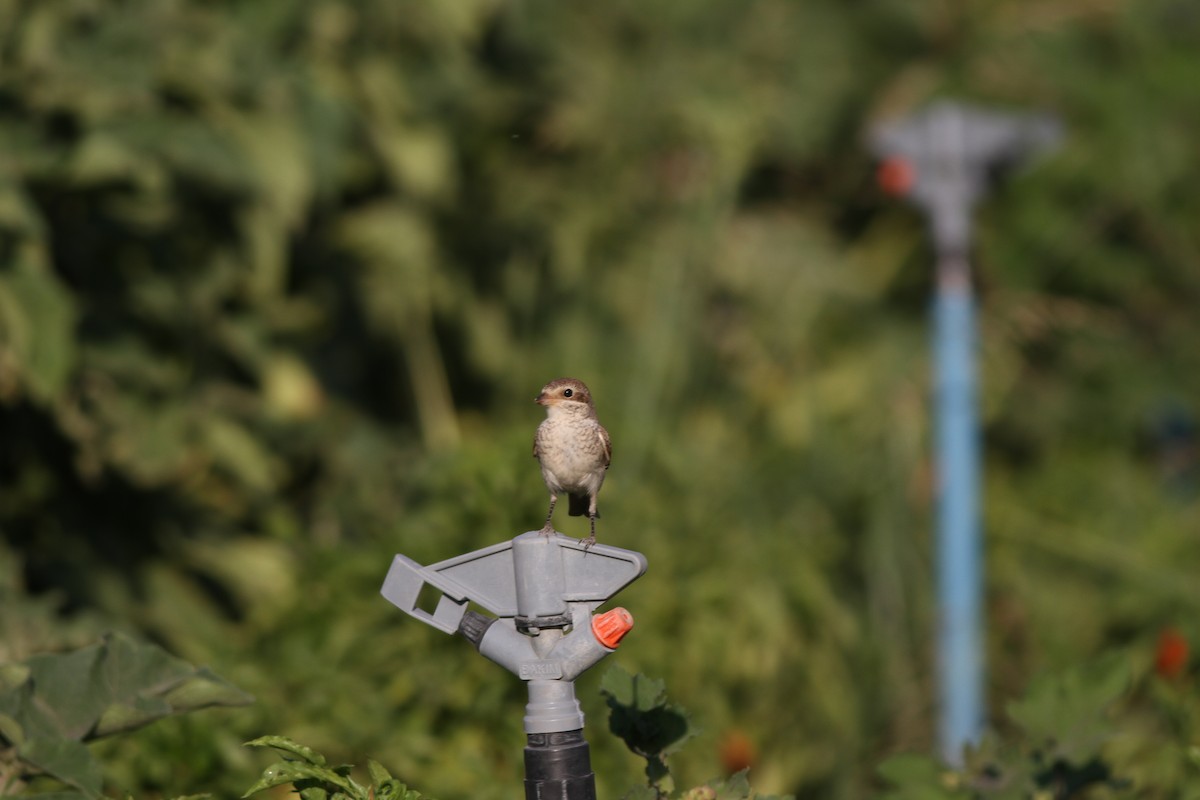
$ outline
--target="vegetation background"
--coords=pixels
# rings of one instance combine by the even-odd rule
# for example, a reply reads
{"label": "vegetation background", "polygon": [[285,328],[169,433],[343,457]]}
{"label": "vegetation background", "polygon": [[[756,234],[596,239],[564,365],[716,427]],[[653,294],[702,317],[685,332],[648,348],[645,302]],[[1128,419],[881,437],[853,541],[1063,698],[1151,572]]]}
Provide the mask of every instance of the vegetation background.
{"label": "vegetation background", "polygon": [[[704,732],[672,761],[687,786],[746,759],[759,790],[852,799],[874,791],[874,765],[889,753],[932,749],[928,298],[932,260],[918,215],[880,194],[863,140],[871,125],[943,96],[1061,114],[1069,134],[1060,151],[994,193],[980,211],[977,250],[986,458],[988,687],[994,709],[1042,670],[1115,649],[1147,669],[1164,628],[1197,642],[1200,556],[1195,412],[1200,391],[1200,103],[1200,9],[1185,0],[1067,0],[966,2],[879,0],[605,0],[258,0],[12,0],[0,4],[0,661],[83,643],[112,628],[150,638],[255,694],[255,706],[165,721],[105,748],[111,782],[136,794],[243,791],[263,763],[239,743],[265,733],[285,734],[345,761],[381,760],[399,779],[437,797],[510,798],[521,780],[523,686],[455,640],[405,618],[377,595],[393,552],[428,563],[538,527],[546,498],[529,445],[541,412],[529,401],[544,381],[568,373],[588,380],[616,448],[601,503],[600,541],[645,552],[651,571],[620,597],[639,623],[613,660],[662,679]],[[640,763],[604,731],[598,673],[580,681],[602,796],[636,783]]]}

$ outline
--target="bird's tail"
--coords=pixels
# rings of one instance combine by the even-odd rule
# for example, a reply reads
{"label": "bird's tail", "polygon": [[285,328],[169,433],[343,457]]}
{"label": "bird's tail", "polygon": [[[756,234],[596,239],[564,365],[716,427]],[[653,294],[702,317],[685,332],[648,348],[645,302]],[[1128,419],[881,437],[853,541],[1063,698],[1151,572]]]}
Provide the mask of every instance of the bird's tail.
{"label": "bird's tail", "polygon": [[[584,494],[569,494],[569,516],[588,516],[590,501],[589,495]],[[597,512],[597,518],[601,515]]]}

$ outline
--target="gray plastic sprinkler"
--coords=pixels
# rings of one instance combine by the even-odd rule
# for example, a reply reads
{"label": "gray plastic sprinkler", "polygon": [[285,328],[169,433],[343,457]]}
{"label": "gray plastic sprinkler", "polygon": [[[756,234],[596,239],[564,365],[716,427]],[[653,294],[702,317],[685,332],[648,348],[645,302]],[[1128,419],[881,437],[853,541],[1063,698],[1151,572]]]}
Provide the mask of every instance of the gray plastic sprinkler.
{"label": "gray plastic sprinkler", "polygon": [[[556,533],[548,537],[536,531],[425,567],[400,554],[395,556],[380,593],[404,612],[448,634],[459,633],[474,644],[481,654],[528,682],[529,700],[524,718],[526,799],[557,798],[564,800],[593,800],[596,796],[588,746],[583,737],[584,716],[574,693],[574,679],[611,652],[633,625],[632,615],[621,607],[596,615],[595,609],[644,573],[648,563],[641,553],[596,543],[586,549],[574,539]],[[432,612],[421,607],[422,591],[428,586],[441,593]],[[492,617],[467,609],[471,602],[497,616]]]}
{"label": "gray plastic sprinkler", "polygon": [[879,176],[886,190],[905,196],[926,214],[938,262],[934,304],[935,400],[938,502],[937,524],[939,737],[942,756],[950,765],[962,765],[964,744],[978,741],[984,721],[983,695],[982,568],[983,549],[979,523],[979,431],[976,415],[975,315],[968,263],[974,207],[982,197],[993,173],[1016,165],[1055,145],[1061,137],[1061,125],[1055,117],[1041,114],[1006,114],[943,101],[916,115],[876,129],[871,146],[884,163]]}

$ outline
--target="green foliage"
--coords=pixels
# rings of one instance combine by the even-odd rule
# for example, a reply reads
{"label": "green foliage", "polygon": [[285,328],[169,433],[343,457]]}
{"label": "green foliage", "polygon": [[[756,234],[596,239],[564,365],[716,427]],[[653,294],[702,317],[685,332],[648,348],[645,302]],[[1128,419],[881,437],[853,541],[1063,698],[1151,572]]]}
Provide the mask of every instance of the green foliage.
{"label": "green foliage", "polygon": [[[625,794],[626,800],[653,800],[671,797],[675,792],[675,782],[666,761],[667,757],[678,750],[686,741],[695,735],[688,713],[681,708],[667,702],[664,681],[649,678],[641,674],[631,674],[618,666],[612,666],[604,674],[600,686],[609,709],[609,728],[632,752],[646,760],[647,786],[636,787]],[[725,780],[715,780],[682,792],[679,796],[683,800],[742,800],[752,798],[773,799],[751,791],[745,769]]]}
{"label": "green foliage", "polygon": [[[102,773],[83,742],[141,727],[161,718],[211,706],[245,705],[251,698],[207,669],[194,667],[156,647],[115,633],[96,644],[66,653],[37,655],[20,662],[0,664],[0,793],[16,792],[30,775],[45,774],[74,790],[80,796],[93,800],[101,796]],[[71,796],[71,792],[58,791],[54,797]]]}
{"label": "green foliage", "polygon": [[749,783],[746,771],[743,770],[724,780],[714,780],[706,784],[688,790],[679,795],[682,800],[791,800],[792,796],[768,796],[757,793],[752,790]]}
{"label": "green foliage", "polygon": [[989,733],[977,748],[967,748],[964,768],[951,771],[931,757],[911,754],[892,757],[881,765],[878,772],[893,787],[879,796],[888,800],[930,800],[960,798],[1035,798],[1049,800],[1102,797],[1190,797],[1200,790],[1200,759],[1195,746],[1200,729],[1200,696],[1194,684],[1161,679],[1150,672],[1133,681],[1128,657],[1112,655],[1037,678],[1023,698],[1008,705],[1008,718],[1001,733]]}
{"label": "green foliage", "polygon": [[694,734],[687,712],[666,702],[665,683],[640,674],[632,675],[615,665],[606,670],[600,687],[609,708],[609,727],[612,733],[621,739],[632,752],[646,760],[646,774],[649,787],[661,796],[668,796],[675,788],[665,759]]}
{"label": "green foliage", "polygon": [[302,800],[420,800],[428,797],[410,789],[390,775],[385,768],[373,760],[368,762],[369,784],[361,785],[351,777],[351,765],[328,766],[324,757],[312,749],[281,736],[263,736],[245,744],[255,747],[270,747],[282,752],[285,759],[266,768],[260,779],[243,794],[243,798],[274,787],[291,785]]}
{"label": "green foliage", "polygon": [[[600,687],[610,711],[609,727],[633,752],[647,761],[647,786],[635,786],[623,795],[627,800],[655,800],[675,796],[674,784],[665,759],[693,735],[687,712],[666,702],[664,682],[640,674],[632,675],[615,665],[606,670]],[[258,781],[241,796],[246,797],[274,787],[291,785],[303,800],[374,800],[381,797],[396,800],[418,800],[426,796],[406,787],[374,760],[368,762],[370,785],[361,784],[352,779],[350,765],[330,766],[324,756],[315,750],[283,736],[264,736],[246,743],[250,746],[274,748],[283,754],[284,759],[267,767]],[[753,793],[744,770],[726,779],[712,781],[677,794],[683,800],[791,800]]]}

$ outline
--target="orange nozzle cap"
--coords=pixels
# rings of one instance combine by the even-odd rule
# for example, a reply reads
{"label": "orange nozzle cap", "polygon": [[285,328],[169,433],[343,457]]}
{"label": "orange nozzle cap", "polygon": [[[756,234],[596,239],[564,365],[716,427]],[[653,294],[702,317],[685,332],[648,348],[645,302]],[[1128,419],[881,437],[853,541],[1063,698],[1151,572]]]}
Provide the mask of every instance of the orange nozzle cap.
{"label": "orange nozzle cap", "polygon": [[879,185],[885,192],[892,195],[901,196],[908,194],[912,189],[916,181],[916,172],[912,163],[901,157],[892,157],[883,161],[879,166],[876,177]]}
{"label": "orange nozzle cap", "polygon": [[592,617],[592,629],[597,639],[601,644],[610,649],[615,649],[623,637],[633,626],[633,617],[626,609],[619,607]]}

